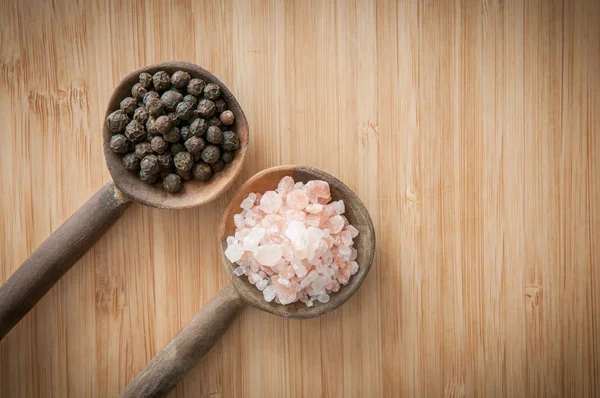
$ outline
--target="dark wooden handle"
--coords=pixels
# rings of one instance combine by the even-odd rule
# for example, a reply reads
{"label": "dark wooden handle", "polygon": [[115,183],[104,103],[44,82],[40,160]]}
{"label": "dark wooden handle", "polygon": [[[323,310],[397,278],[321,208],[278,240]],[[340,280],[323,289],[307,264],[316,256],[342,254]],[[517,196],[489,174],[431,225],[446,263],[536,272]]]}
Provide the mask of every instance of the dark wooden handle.
{"label": "dark wooden handle", "polygon": [[89,249],[118,218],[132,202],[121,194],[115,187],[113,182],[109,182],[89,200],[45,241],[33,253],[16,271],[0,289],[0,340],[7,334],[18,321],[28,313],[31,309],[48,291]]}
{"label": "dark wooden handle", "polygon": [[129,384],[119,397],[141,398],[152,397],[165,397],[168,393],[183,377],[210,349],[226,331],[245,305],[229,282],[215,297],[211,299],[189,323],[171,340]]}

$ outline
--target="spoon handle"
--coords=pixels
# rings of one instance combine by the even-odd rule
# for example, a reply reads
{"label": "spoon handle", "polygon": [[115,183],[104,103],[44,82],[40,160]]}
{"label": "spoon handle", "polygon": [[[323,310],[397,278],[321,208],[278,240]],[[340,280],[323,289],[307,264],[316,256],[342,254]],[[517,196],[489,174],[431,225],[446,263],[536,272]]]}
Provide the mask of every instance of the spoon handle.
{"label": "spoon handle", "polygon": [[33,252],[30,256],[0,288],[0,340],[11,330],[70,268],[77,260],[81,258],[128,207],[133,202],[117,191],[112,181],[103,187]]}
{"label": "spoon handle", "polygon": [[188,324],[171,340],[129,384],[118,398],[125,398],[166,397],[168,393],[183,377],[210,349],[226,331],[244,307],[244,304],[230,282],[217,295],[210,300]]}

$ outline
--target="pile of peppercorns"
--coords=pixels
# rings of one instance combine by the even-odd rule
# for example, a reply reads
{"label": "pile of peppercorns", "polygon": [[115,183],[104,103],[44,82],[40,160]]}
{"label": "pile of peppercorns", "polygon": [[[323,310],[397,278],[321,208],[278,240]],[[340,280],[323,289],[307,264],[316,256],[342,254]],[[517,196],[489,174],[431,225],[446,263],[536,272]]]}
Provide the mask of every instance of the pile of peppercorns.
{"label": "pile of peppercorns", "polygon": [[207,84],[204,80],[192,77],[186,71],[177,71],[171,76],[163,70],[152,75],[143,72],[131,91],[132,96],[121,100],[120,109],[107,116],[107,127],[113,134],[110,141],[110,147],[113,152],[123,155],[122,164],[130,172],[139,172],[140,180],[152,185],[162,180],[162,185],[167,192],[176,193],[180,191],[184,180],[208,181],[214,173],[221,171],[225,165],[233,160],[234,153],[240,146],[239,137],[230,129],[234,121],[234,115],[227,107],[227,103],[222,99],[219,85],[211,83]]}

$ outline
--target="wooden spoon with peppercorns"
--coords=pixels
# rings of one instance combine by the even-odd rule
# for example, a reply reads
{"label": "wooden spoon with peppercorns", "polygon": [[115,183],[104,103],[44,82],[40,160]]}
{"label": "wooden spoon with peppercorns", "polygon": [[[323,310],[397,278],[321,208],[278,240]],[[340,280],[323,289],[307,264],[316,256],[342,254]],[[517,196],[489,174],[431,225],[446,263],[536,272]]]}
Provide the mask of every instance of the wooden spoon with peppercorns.
{"label": "wooden spoon with peppercorns", "polygon": [[[303,166],[279,166],[262,171],[255,175],[240,188],[226,209],[222,219],[219,231],[219,244],[225,269],[231,281],[212,299],[199,312],[150,362],[130,383],[120,395],[119,398],[164,397],[177,383],[209,350],[225,332],[244,307],[248,305],[287,318],[303,319],[315,317],[336,309],[348,300],[358,289],[368,274],[375,252],[375,233],[371,219],[365,206],[353,191],[335,177],[315,168]],[[224,253],[227,247],[227,237],[234,235],[235,229],[233,218],[235,213],[239,212],[241,201],[252,192],[263,192],[276,189],[278,182],[285,176],[291,176],[296,181],[322,180],[328,182],[333,200],[343,200],[345,204],[345,215],[351,224],[358,229],[359,233],[354,242],[359,270],[337,293],[333,293],[327,303],[316,302],[311,308],[300,302],[284,305],[265,301],[262,292],[249,283],[247,279],[236,276],[233,271],[236,266],[229,261]]]}
{"label": "wooden spoon with peppercorns", "polygon": [[[111,96],[104,119],[103,132],[104,155],[113,181],[109,182],[48,238],[17,270],[0,289],[0,340],[4,337],[12,328],[70,268],[77,260],[81,258],[130,205],[133,201],[159,208],[180,209],[202,205],[216,198],[228,189],[239,174],[245,158],[249,139],[247,120],[239,104],[227,87],[211,73],[195,64],[180,62],[165,62],[144,67],[129,74],[121,81]],[[185,183],[181,192],[177,194],[169,194],[162,188],[144,183],[139,177],[126,169],[122,157],[110,149],[113,133],[107,125],[107,117],[120,108],[122,100],[131,95],[141,73],[155,74],[160,71],[165,71],[170,75],[178,71],[188,72],[190,76],[219,86],[222,98],[231,112],[224,116],[236,119],[232,129],[239,139],[239,148],[222,171],[214,174],[211,179],[205,182],[193,180]]]}

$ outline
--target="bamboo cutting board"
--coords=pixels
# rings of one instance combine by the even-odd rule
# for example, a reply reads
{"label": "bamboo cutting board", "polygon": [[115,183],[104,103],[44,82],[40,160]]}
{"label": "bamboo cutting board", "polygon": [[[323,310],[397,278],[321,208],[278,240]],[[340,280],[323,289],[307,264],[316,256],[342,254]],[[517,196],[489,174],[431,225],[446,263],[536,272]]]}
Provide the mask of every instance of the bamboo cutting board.
{"label": "bamboo cutting board", "polygon": [[[0,205],[0,283],[5,281],[36,247],[110,178],[102,155],[100,126],[109,96],[121,77],[142,65],[169,60],[191,61],[211,70],[237,95],[250,123],[251,145],[244,169],[234,188],[262,168],[290,163],[316,166],[340,178],[364,200],[375,223],[378,247],[372,270],[359,292],[339,310],[315,320],[290,321],[248,308],[211,353],[172,391],[171,397],[600,397],[600,161],[600,2],[594,0],[380,1],[196,1],[0,0]],[[198,210],[168,211],[134,205],[0,344],[0,397],[114,397],[228,280],[218,258],[216,232],[220,216],[233,191]]]}

